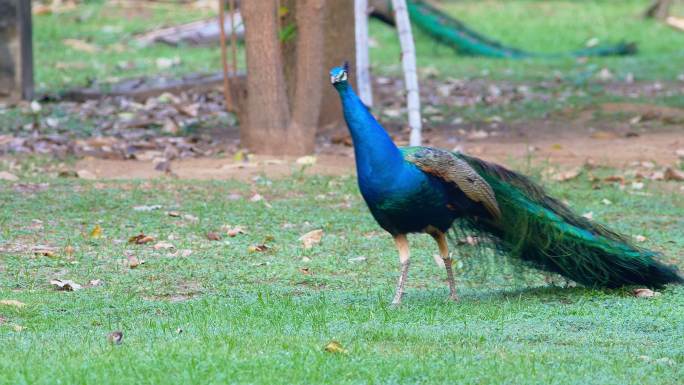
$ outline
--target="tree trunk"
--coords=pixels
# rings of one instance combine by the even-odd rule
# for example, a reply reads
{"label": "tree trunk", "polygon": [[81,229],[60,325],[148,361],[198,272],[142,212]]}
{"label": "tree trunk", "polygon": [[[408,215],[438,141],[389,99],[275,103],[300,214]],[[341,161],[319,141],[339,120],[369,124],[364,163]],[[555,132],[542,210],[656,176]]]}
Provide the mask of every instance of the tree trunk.
{"label": "tree trunk", "polygon": [[30,2],[22,0],[0,0],[0,101],[14,103],[23,98],[29,100],[33,98],[33,67],[32,50],[31,11]]}
{"label": "tree trunk", "polygon": [[323,34],[324,30],[324,12],[326,0],[298,0],[296,9],[297,37],[295,74],[294,90],[292,101],[292,118],[288,131],[288,146],[295,154],[310,153],[315,149],[316,133],[323,91],[324,79],[324,59],[322,55],[324,44]]}
{"label": "tree trunk", "polygon": [[[253,152],[283,155],[303,155],[314,151],[316,132],[324,86],[330,87],[324,80],[324,19],[327,0],[287,0],[280,4],[277,0],[244,1],[242,11],[245,22],[245,38],[247,58],[247,122],[243,122],[241,132],[242,144]],[[280,19],[278,15],[278,5],[286,7],[288,13]],[[297,28],[293,35],[292,28],[295,24]]]}
{"label": "tree trunk", "polygon": [[645,13],[644,16],[648,18],[655,18],[661,20],[665,20],[669,16],[669,12],[672,6],[673,0],[654,0]]}
{"label": "tree trunk", "polygon": [[[330,68],[341,65],[345,60],[352,64],[356,62],[355,53],[355,45],[354,0],[329,0],[326,11],[325,24],[325,54],[324,72],[326,75]],[[323,128],[346,130],[338,95],[330,84],[326,80],[323,85],[323,94],[319,122],[319,126]],[[356,86],[356,76],[352,76],[351,81],[352,85]]]}
{"label": "tree trunk", "polygon": [[266,153],[279,153],[285,138],[285,129],[289,123],[290,117],[286,94],[281,55],[278,38],[277,0],[243,1],[242,10],[245,26],[246,61],[248,70],[247,81],[247,122],[242,122],[241,137],[242,145],[255,152]]}

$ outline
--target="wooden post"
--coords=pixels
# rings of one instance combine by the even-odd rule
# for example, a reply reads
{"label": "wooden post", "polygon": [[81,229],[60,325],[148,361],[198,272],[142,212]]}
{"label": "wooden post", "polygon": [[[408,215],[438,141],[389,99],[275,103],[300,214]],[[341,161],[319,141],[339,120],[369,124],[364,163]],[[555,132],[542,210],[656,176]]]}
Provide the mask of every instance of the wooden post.
{"label": "wooden post", "polygon": [[366,106],[371,107],[373,103],[371,82],[370,77],[369,49],[368,34],[368,0],[355,0],[355,32],[356,54],[356,71],[359,94],[362,101]]}
{"label": "wooden post", "polygon": [[0,103],[14,103],[22,99],[29,100],[33,98],[33,67],[31,17],[31,5],[29,0],[0,0]]}
{"label": "wooden post", "polygon": [[395,20],[400,42],[402,54],[402,61],[407,93],[407,107],[409,120],[410,134],[410,146],[420,146],[422,141],[422,124],[420,110],[420,104],[418,82],[414,41],[411,28],[410,20],[406,4],[406,0],[392,0],[395,16]]}

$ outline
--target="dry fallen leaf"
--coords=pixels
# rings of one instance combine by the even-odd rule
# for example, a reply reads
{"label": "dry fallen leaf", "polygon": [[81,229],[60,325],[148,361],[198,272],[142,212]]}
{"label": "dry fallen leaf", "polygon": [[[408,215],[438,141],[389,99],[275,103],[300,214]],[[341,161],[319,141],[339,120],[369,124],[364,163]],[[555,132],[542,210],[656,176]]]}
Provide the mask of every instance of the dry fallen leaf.
{"label": "dry fallen leaf", "polygon": [[635,297],[640,298],[649,298],[657,296],[661,295],[660,294],[660,293],[647,288],[637,288],[632,291],[632,293]]}
{"label": "dry fallen leaf", "polygon": [[151,236],[140,233],[140,234],[133,236],[128,239],[128,243],[140,244],[144,244],[152,242],[156,239],[155,238]]}
{"label": "dry fallen leaf", "polygon": [[571,180],[577,177],[581,174],[582,170],[582,169],[578,167],[573,169],[561,172],[556,173],[551,176],[551,179],[555,181],[566,181]]}
{"label": "dry fallen leaf", "polygon": [[0,180],[11,181],[16,181],[20,179],[15,175],[11,173],[4,171],[0,171]]}
{"label": "dry fallen leaf", "polygon": [[339,342],[335,340],[331,340],[325,347],[324,349],[326,352],[333,353],[338,353],[347,354],[348,350],[343,347],[340,342]]}
{"label": "dry fallen leaf", "polygon": [[317,158],[314,156],[309,155],[307,156],[303,156],[297,159],[296,162],[297,164],[302,165],[309,166],[313,165],[317,162]]}
{"label": "dry fallen leaf", "polygon": [[184,114],[193,118],[198,116],[200,105],[199,103],[195,103],[187,105],[179,106],[178,105],[177,109]]}
{"label": "dry fallen leaf", "polygon": [[613,175],[611,176],[605,177],[603,180],[606,182],[617,182],[623,185],[624,183],[625,185],[625,177],[623,176],[617,175]]}
{"label": "dry fallen leaf", "polygon": [[64,252],[67,257],[72,257],[75,251],[75,249],[72,245],[68,245],[64,248]]}
{"label": "dry fallen leaf", "polygon": [[634,235],[635,241],[640,243],[645,242],[647,238],[645,236],[641,235],[636,235],[635,237]]}
{"label": "dry fallen leaf", "polygon": [[134,269],[143,264],[146,262],[143,260],[139,260],[136,256],[132,255],[129,255],[127,258],[127,263],[129,268]]}
{"label": "dry fallen leaf", "polygon": [[32,14],[35,15],[44,15],[52,13],[52,9],[51,6],[43,4],[36,4],[32,6]]}
{"label": "dry fallen leaf", "polygon": [[670,366],[674,366],[676,363],[674,360],[668,357],[662,357],[660,358],[655,360],[654,362],[658,364],[665,364]]}
{"label": "dry fallen leaf", "polygon": [[167,58],[161,57],[156,59],[156,64],[157,68],[162,69],[166,69],[177,66],[181,64],[181,60],[180,57],[176,56],[171,58]]}
{"label": "dry fallen leaf", "polygon": [[316,245],[320,242],[322,238],[324,233],[322,229],[318,229],[309,232],[301,236],[299,239],[302,242],[305,249],[309,249]]}
{"label": "dry fallen leaf", "polygon": [[222,239],[220,234],[219,234],[216,232],[211,231],[206,234],[207,239],[213,241],[219,241]]}
{"label": "dry fallen leaf", "polygon": [[98,224],[94,226],[90,233],[90,237],[93,238],[97,239],[102,237],[102,229],[100,225]]}
{"label": "dry fallen leaf", "polygon": [[648,179],[653,180],[664,180],[665,178],[665,173],[662,171],[656,171],[648,175]]}
{"label": "dry fallen leaf", "polygon": [[117,344],[117,345],[122,343],[123,335],[124,334],[120,331],[113,331],[107,335],[107,341],[111,344]]}
{"label": "dry fallen leaf", "polygon": [[248,248],[248,251],[251,252],[263,252],[268,250],[269,248],[267,245],[263,244],[258,244],[254,245],[250,245]]}
{"label": "dry fallen leaf", "polygon": [[76,171],[76,173],[77,177],[86,180],[93,180],[97,179],[97,176],[93,173],[87,170],[83,169]]}
{"label": "dry fallen leaf", "polygon": [[82,40],[76,39],[63,39],[63,44],[75,50],[90,53],[94,53],[99,51],[99,47],[95,45]]}
{"label": "dry fallen leaf", "polygon": [[135,211],[143,212],[147,212],[161,209],[163,207],[160,205],[141,205],[139,206],[134,206],[133,209]]}
{"label": "dry fallen leaf", "polygon": [[240,234],[246,234],[246,233],[242,227],[238,226],[234,227],[233,227],[226,229],[226,235],[230,237],[234,237]]}
{"label": "dry fallen leaf", "polygon": [[156,250],[167,250],[175,248],[176,247],[172,244],[168,242],[164,241],[161,241],[157,243],[152,247]]}
{"label": "dry fallen leaf", "polygon": [[52,247],[40,245],[39,245],[32,247],[32,250],[35,256],[43,256],[51,258],[55,258],[56,256],[55,249]]}
{"label": "dry fallen leaf", "polygon": [[76,291],[82,289],[81,285],[70,280],[66,280],[54,279],[50,281],[50,284],[54,286],[55,289],[62,291]]}
{"label": "dry fallen leaf", "polygon": [[669,167],[665,170],[664,175],[664,179],[670,181],[684,181],[684,171],[681,171],[671,167]]}
{"label": "dry fallen leaf", "polygon": [[15,300],[0,300],[0,305],[10,306],[19,308],[23,308],[25,305],[25,304],[19,301]]}
{"label": "dry fallen leaf", "polygon": [[174,211],[171,211],[167,212],[167,215],[171,217],[179,217],[181,216],[180,212]]}
{"label": "dry fallen leaf", "polygon": [[199,220],[199,218],[193,215],[189,214],[185,214],[184,216],[183,214],[183,219],[193,222],[198,222]]}
{"label": "dry fallen leaf", "polygon": [[163,124],[162,130],[163,132],[168,134],[177,135],[180,130],[180,128],[178,124],[175,120],[171,118],[166,118]]}
{"label": "dry fallen leaf", "polygon": [[312,273],[309,267],[303,267],[298,269],[300,273],[307,275],[313,274]]}

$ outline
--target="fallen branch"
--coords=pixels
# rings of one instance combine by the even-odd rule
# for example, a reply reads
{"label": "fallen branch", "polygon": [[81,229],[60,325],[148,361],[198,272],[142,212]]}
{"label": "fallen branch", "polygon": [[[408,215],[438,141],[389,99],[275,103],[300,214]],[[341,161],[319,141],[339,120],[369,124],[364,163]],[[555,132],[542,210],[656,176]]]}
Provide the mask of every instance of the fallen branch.
{"label": "fallen branch", "polygon": [[[194,45],[203,45],[212,44],[220,40],[220,23],[214,17],[212,19],[202,20],[171,27],[167,27],[146,32],[135,37],[135,41],[144,46],[157,42],[168,44],[174,46],[184,43]],[[234,33],[237,38],[243,38],[244,34],[244,26],[242,22],[242,18],[240,12],[233,12],[227,24],[224,17],[223,27],[228,35]]]}
{"label": "fallen branch", "polygon": [[[70,90],[60,96],[60,98],[82,102],[91,99],[97,99],[105,97],[124,96],[140,101],[166,93],[176,94],[192,90],[196,91],[211,90],[221,85],[223,81],[223,74],[219,72],[212,74],[190,74],[180,78],[160,77],[152,78],[148,77],[129,79],[117,83],[104,85],[96,84],[89,87]],[[245,74],[234,74],[229,76],[230,87],[232,92],[232,97],[239,105],[240,94],[244,92]]]}

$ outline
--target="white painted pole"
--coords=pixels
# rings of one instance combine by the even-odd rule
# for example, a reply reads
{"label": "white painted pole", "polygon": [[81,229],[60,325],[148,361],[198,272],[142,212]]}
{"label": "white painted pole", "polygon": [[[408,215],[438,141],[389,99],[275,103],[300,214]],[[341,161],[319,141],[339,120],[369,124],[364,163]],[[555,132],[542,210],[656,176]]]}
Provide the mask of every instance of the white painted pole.
{"label": "white painted pole", "polygon": [[355,36],[356,58],[356,72],[359,94],[362,101],[366,106],[371,107],[373,103],[372,90],[370,75],[369,46],[368,35],[368,0],[355,0]]}
{"label": "white painted pole", "polygon": [[408,11],[405,0],[392,0],[395,16],[395,20],[400,42],[402,54],[402,61],[407,93],[407,107],[409,120],[410,134],[410,146],[420,146],[422,141],[421,135],[422,127],[420,109],[420,103],[418,82],[415,52],[415,48]]}

